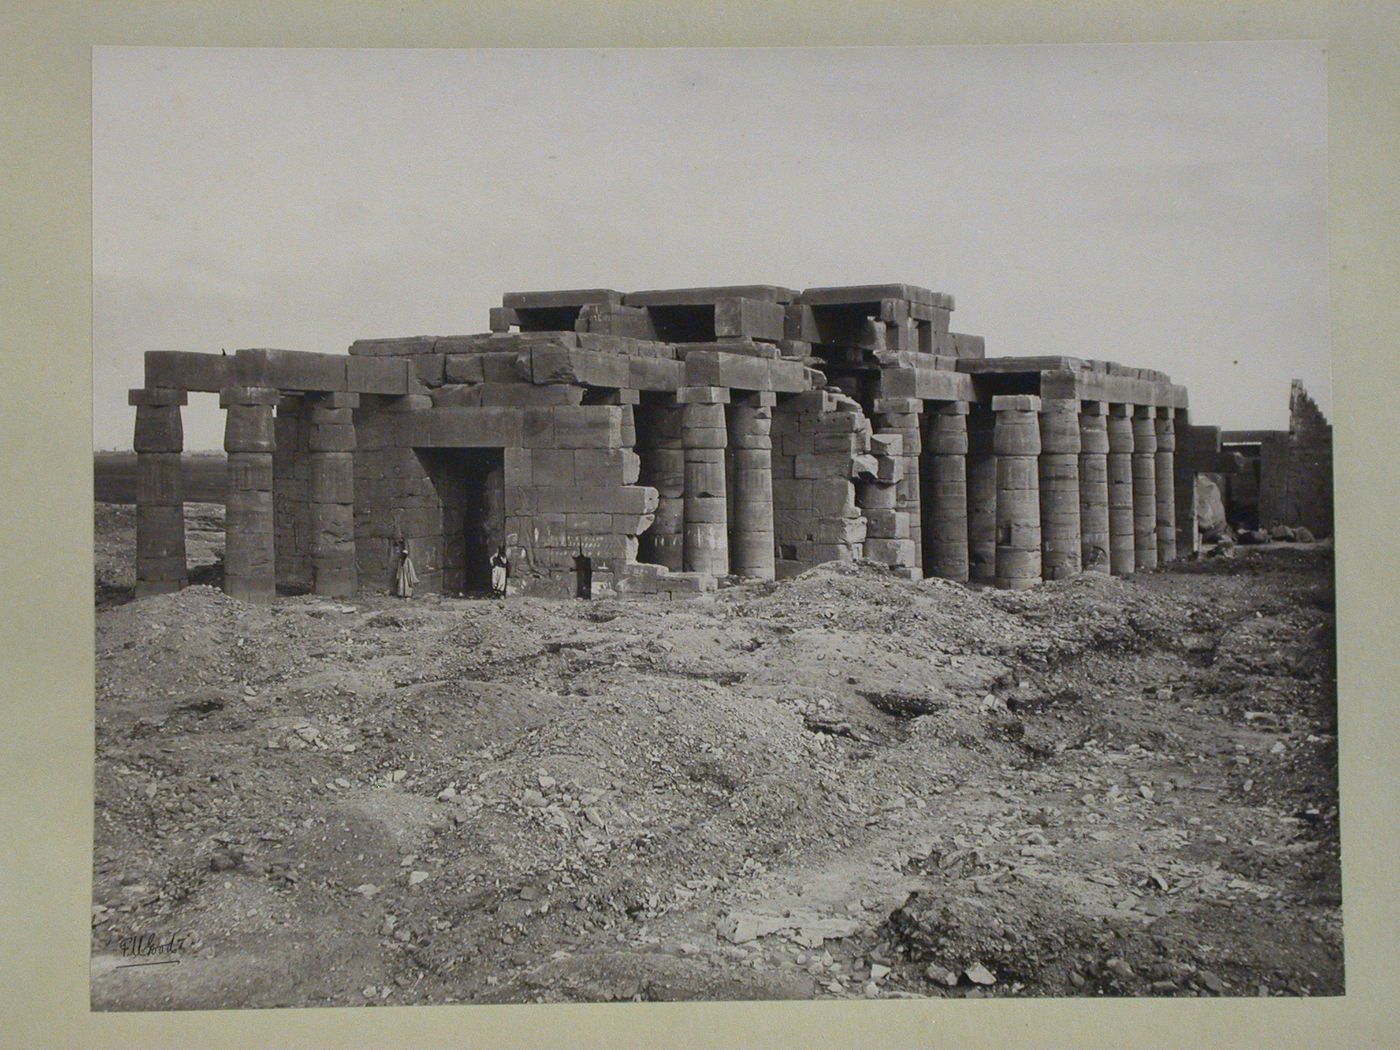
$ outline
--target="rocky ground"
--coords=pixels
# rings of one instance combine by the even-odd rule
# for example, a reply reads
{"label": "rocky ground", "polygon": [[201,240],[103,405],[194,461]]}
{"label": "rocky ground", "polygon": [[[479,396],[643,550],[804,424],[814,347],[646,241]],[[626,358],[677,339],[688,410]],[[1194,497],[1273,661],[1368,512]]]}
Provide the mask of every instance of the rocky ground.
{"label": "rocky ground", "polygon": [[[1109,995],[1321,995],[1343,991],[1337,812],[1332,557],[1325,546],[1272,545],[1124,580],[1092,575],[1015,594],[896,579],[874,566],[821,567],[787,583],[750,583],[687,602],[282,598],[269,608],[240,604],[211,586],[130,602],[131,514],[101,507],[98,521],[96,783],[92,996],[97,1009],[720,998]],[[192,510],[194,578],[217,582],[217,508]]]}

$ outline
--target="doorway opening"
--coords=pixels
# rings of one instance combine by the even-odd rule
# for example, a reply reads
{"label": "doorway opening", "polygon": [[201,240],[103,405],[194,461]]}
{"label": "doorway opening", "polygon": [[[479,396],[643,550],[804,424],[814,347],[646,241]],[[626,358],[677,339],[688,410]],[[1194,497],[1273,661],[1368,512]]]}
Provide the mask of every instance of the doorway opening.
{"label": "doorway opening", "polygon": [[490,556],[509,542],[505,533],[504,454],[501,448],[429,448],[416,450],[432,482],[442,509],[442,589],[444,593],[484,598],[492,594]]}

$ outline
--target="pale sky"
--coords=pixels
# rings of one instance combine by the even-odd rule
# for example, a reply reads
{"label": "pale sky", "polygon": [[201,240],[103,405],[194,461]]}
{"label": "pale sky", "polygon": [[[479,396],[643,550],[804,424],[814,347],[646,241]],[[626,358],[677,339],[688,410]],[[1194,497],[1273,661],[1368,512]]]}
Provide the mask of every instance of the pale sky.
{"label": "pale sky", "polygon": [[[1067,354],[1165,370],[1190,389],[1192,421],[1233,429],[1286,427],[1289,380],[1300,377],[1326,413],[1332,414],[1326,256],[1326,53],[1320,42],[930,48],[578,50],[341,50],[98,48],[94,51],[94,447],[130,448],[133,417],[125,391],[141,384],[142,351],[265,347],[342,352],[358,337],[481,332],[504,291],[584,287],[640,288],[755,283],[805,286],[905,282],[955,295],[952,329],[986,336],[989,356]],[[221,447],[222,421],[215,395],[192,394],[185,416],[187,450]]]}

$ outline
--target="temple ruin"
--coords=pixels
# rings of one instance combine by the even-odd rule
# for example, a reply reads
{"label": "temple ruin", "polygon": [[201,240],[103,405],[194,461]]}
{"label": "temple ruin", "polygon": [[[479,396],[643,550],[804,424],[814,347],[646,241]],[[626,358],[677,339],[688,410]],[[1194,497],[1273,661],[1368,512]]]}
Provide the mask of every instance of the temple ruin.
{"label": "temple ruin", "polygon": [[488,554],[503,545],[512,564],[512,593],[571,594],[575,557],[591,558],[596,593],[674,597],[712,590],[723,577],[782,579],[824,562],[869,559],[899,573],[1022,588],[1088,570],[1128,576],[1196,550],[1195,474],[1233,469],[1218,429],[1189,423],[1187,391],[1160,372],[1071,357],[987,357],[982,338],[951,331],[952,297],[908,284],[791,289],[767,285],[643,291],[580,290],[507,293],[484,334],[360,340],[344,355],[253,348],[221,354],[147,352],[144,387],[129,393],[137,415],[137,595],[173,591],[187,585],[181,476],[182,408],[190,392],[217,393],[225,411],[227,464],[225,590],[244,600],[269,600],[280,590],[342,596],[390,589],[400,543],[406,543],[425,590],[467,594],[484,589]]}
{"label": "temple ruin", "polygon": [[1304,527],[1317,537],[1331,536],[1333,528],[1332,463],[1332,426],[1298,380],[1291,383],[1289,430],[1224,431],[1221,436],[1222,449],[1239,455],[1239,469],[1220,480],[1228,521],[1246,529],[1270,529],[1278,527]]}

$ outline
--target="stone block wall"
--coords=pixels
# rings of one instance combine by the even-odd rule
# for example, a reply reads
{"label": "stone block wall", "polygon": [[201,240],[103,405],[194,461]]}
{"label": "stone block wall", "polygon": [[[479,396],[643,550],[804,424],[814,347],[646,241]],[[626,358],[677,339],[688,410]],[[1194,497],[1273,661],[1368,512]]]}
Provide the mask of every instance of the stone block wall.
{"label": "stone block wall", "polygon": [[[217,389],[228,410],[230,581],[240,595],[263,601],[276,585],[331,595],[392,588],[401,543],[408,545],[423,591],[474,591],[485,586],[489,553],[506,546],[515,593],[571,594],[576,557],[591,558],[595,591],[676,596],[713,589],[717,578],[789,576],[826,561],[872,560],[905,573],[1019,586],[1075,574],[1107,545],[1119,572],[1149,568],[1175,551],[1175,489],[1193,473],[1174,458],[1176,412],[1185,413],[1185,392],[1161,373],[1063,357],[987,358],[982,339],[950,331],[951,297],[905,284],[791,290],[759,285],[621,293],[609,290],[509,293],[492,312],[487,334],[360,340],[347,356],[244,349],[227,358],[173,353],[147,355],[147,389],[137,392],[137,451],[153,481],[138,518],[151,525],[137,535],[149,591],[180,586],[183,559],[175,550],[180,493],[156,490],[179,449],[178,408],[184,389]],[[1324,431],[1301,397],[1282,497],[1303,506],[1310,470],[1292,447],[1305,448],[1320,462]]]}
{"label": "stone block wall", "polygon": [[898,509],[898,485],[904,471],[901,438],[892,432],[876,435],[858,402],[843,393],[817,389],[780,402],[773,414],[773,501],[777,578],[787,578],[824,561],[850,562],[863,558],[912,569],[915,556],[908,515]]}

